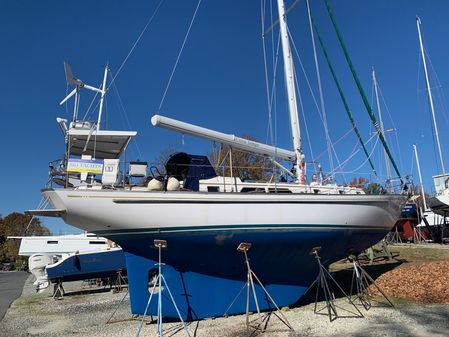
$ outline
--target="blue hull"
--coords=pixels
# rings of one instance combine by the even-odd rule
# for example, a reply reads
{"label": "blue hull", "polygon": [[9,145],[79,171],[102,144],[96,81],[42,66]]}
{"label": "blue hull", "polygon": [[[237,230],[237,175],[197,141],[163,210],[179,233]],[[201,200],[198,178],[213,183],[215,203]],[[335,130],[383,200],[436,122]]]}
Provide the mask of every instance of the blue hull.
{"label": "blue hull", "polygon": [[110,250],[104,251],[71,255],[55,264],[46,267],[46,271],[49,279],[53,282],[60,281],[74,281],[95,278],[103,278],[117,276],[117,272],[120,268],[125,275],[126,271],[126,265],[124,252],[120,249]]}
{"label": "blue hull", "polygon": [[[318,268],[314,257],[309,254],[312,248],[318,246],[322,247],[320,254],[323,264],[329,264],[342,258],[350,251],[359,252],[376,243],[386,235],[385,230],[377,230],[341,228],[335,229],[323,228],[319,230],[303,227],[297,228],[266,230],[250,230],[237,229],[192,231],[188,234],[174,231],[157,234],[152,232],[141,230],[137,233],[109,232],[100,233],[114,240],[126,251],[126,257],[132,314],[143,314],[149,297],[148,283],[150,274],[156,273],[157,250],[153,246],[153,239],[167,239],[168,249],[162,251],[162,261],[167,264],[163,267],[164,276],[184,319],[189,320],[217,316],[242,313],[246,311],[246,291],[242,293],[228,311],[227,310],[235,297],[246,283],[246,268],[243,254],[235,250],[240,242],[252,242],[252,247],[249,252],[251,267],[280,307],[295,303],[304,293],[317,276]],[[176,318],[177,314],[169,299],[167,291],[163,289],[163,316]],[[257,286],[258,298],[261,309],[271,309],[272,305],[266,300],[261,288]],[[157,315],[156,297],[150,306],[148,314]],[[253,303],[250,310],[256,310]]]}

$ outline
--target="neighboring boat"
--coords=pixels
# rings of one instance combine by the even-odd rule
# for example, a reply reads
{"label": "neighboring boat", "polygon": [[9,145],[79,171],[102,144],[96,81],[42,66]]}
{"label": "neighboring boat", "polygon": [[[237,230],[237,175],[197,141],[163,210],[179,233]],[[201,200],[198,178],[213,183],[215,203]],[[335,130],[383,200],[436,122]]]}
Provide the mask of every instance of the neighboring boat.
{"label": "neighboring boat", "polygon": [[77,252],[69,255],[50,265],[47,265],[45,269],[48,279],[53,283],[74,281],[90,279],[117,277],[119,271],[124,277],[126,274],[126,267],[124,254],[121,248],[117,247],[99,251],[91,252]]}
{"label": "neighboring boat", "polygon": [[54,236],[11,236],[7,239],[21,239],[18,255],[23,256],[29,256],[28,263],[29,270],[36,278],[34,283],[38,292],[45,290],[50,284],[46,271],[46,267],[54,263],[72,253],[89,251],[92,252],[106,249],[110,247],[108,240],[95,234],[89,233],[78,234]]}
{"label": "neighboring boat", "polygon": [[92,233],[84,233],[80,234],[75,234],[55,236],[11,236],[7,239],[21,239],[18,255],[23,256],[31,256],[35,254],[41,254],[50,255],[58,257],[78,251],[78,252],[101,250],[109,247],[108,239],[104,238]]}
{"label": "neighboring boat", "polygon": [[[164,275],[183,317],[187,320],[245,312],[246,300],[242,295],[229,307],[233,298],[247,282],[247,275],[242,254],[235,249],[242,242],[251,243],[251,265],[279,306],[291,305],[300,298],[316,277],[318,270],[314,257],[309,254],[314,247],[321,246],[320,256],[326,265],[343,258],[348,254],[360,252],[382,239],[394,225],[407,198],[402,195],[365,195],[361,189],[333,185],[305,184],[304,159],[300,139],[292,59],[288,42],[284,3],[280,0],[278,4],[282,43],[294,147],[292,152],[159,116],[152,117],[152,124],[228,144],[238,149],[293,162],[294,171],[285,170],[292,178],[292,182],[275,181],[267,183],[241,181],[238,177],[219,177],[205,157],[180,154],[172,157],[167,163],[168,176],[161,180],[151,176],[148,184],[137,186],[128,183],[133,178],[147,179],[146,163],[130,163],[127,172],[119,173],[119,160],[136,132],[106,131],[100,129],[101,104],[97,124],[77,120],[77,101],[80,89],[89,87],[66,70],[68,82],[77,86],[66,99],[75,95],[74,119],[67,128],[66,121],[59,119],[66,141],[66,150],[62,168],[58,173],[65,182],[71,181],[72,188],[66,182],[65,188],[46,188],[41,192],[54,209],[29,211],[30,214],[61,217],[67,223],[104,236],[119,244],[125,252],[132,310],[133,314],[143,314],[149,297],[148,285],[154,277],[159,251],[152,246],[155,239],[168,240],[168,249],[163,251]],[[164,304],[163,316],[178,317],[173,307]],[[272,302],[259,300],[260,309],[271,309]],[[106,75],[102,88],[93,90],[101,92],[101,101],[106,91]],[[155,314],[158,308],[152,303],[147,313]],[[255,286],[257,293],[265,298],[261,287]],[[101,152],[95,144],[101,144]]]}
{"label": "neighboring boat", "polygon": [[433,126],[438,151],[441,174],[432,177],[433,179],[436,195],[428,201],[433,213],[437,214],[432,218],[440,223],[441,227],[440,233],[437,235],[432,236],[434,237],[438,236],[442,239],[437,242],[449,242],[449,227],[446,220],[447,216],[449,213],[449,174],[446,173],[441,147],[438,129],[438,124],[436,120],[435,112],[431,88],[428,75],[427,66],[421,31],[421,21],[418,16],[416,19],[421,55],[425,76],[428,99],[432,116]]}
{"label": "neighboring boat", "polygon": [[423,63],[424,73],[426,81],[427,95],[429,102],[430,110],[432,114],[433,129],[434,129],[438,152],[438,158],[439,158],[441,174],[432,177],[435,188],[436,196],[429,201],[430,206],[434,212],[443,215],[445,219],[447,214],[449,214],[449,176],[446,172],[444,165],[443,155],[441,150],[440,137],[438,133],[438,124],[435,115],[435,109],[433,103],[432,92],[427,71],[427,65],[421,33],[421,19],[416,16],[416,26],[418,30],[419,43],[421,54],[421,58]]}

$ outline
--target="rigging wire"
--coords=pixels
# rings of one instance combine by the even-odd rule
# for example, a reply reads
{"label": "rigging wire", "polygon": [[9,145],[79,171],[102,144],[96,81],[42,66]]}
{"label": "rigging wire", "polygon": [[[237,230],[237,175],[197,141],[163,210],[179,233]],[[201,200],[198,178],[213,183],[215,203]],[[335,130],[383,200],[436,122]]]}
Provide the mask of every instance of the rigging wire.
{"label": "rigging wire", "polygon": [[[278,36],[278,42],[276,52],[274,47],[275,45],[274,32],[271,33],[272,37],[271,43],[272,47],[272,56],[273,78],[272,93],[273,97],[271,101],[272,112],[274,106],[274,136],[273,134],[274,140],[274,144],[277,144],[277,96],[273,94],[276,92],[277,84],[276,80],[277,78],[276,73],[277,75],[277,69],[279,57],[280,39],[280,30]],[[270,0],[270,19],[273,23],[273,4]]]}
{"label": "rigging wire", "polygon": [[385,108],[387,112],[387,114],[393,127],[397,149],[398,154],[399,158],[399,163],[402,169],[404,168],[403,159],[399,144],[398,130],[399,130],[396,126],[394,120],[386,102],[382,93],[380,86],[378,84],[378,90],[383,103]]}
{"label": "rigging wire", "polygon": [[437,102],[438,102],[442,112],[441,114],[443,117],[446,123],[446,127],[449,128],[449,122],[447,116],[447,108],[445,103],[446,101],[444,91],[442,90],[443,86],[440,80],[431,60],[430,56],[426,50],[425,51],[425,52],[429,61],[430,67],[434,76],[434,82],[436,82],[435,91],[437,98]]}
{"label": "rigging wire", "polygon": [[[266,15],[265,11],[266,5],[266,0],[261,0],[261,21],[262,37],[263,57],[265,77],[266,97],[267,101],[268,119],[267,132],[266,141],[268,144],[268,138],[270,138],[270,144],[277,149],[277,143],[274,142],[273,126],[272,113],[272,94],[270,94],[269,78],[268,73],[268,67],[266,46],[264,33],[265,29],[265,25]],[[272,51],[273,75],[273,93],[275,92],[276,80],[276,71],[277,59],[274,59],[274,48]],[[273,161],[273,174],[275,174],[276,167]],[[274,42],[274,37],[272,31],[272,46]]]}
{"label": "rigging wire", "polygon": [[413,176],[414,169],[415,159],[416,161],[414,152],[412,149],[411,154],[411,165],[410,172],[412,175]]}
{"label": "rigging wire", "polygon": [[[337,141],[333,143],[333,146],[337,145],[338,143],[344,139],[354,131],[355,130],[351,127],[349,130],[338,139],[337,140]],[[318,161],[323,155],[327,153],[327,150],[326,150],[322,152],[316,157],[314,157],[313,161]]]}
{"label": "rigging wire", "polygon": [[[300,90],[299,89],[299,84],[297,78],[297,76],[295,76],[296,86],[298,88],[298,92],[299,104],[303,119],[303,123],[305,128],[306,136],[308,144],[311,157],[314,158],[313,148],[312,148],[311,144],[312,144],[309,132],[309,130],[305,113],[305,109],[303,103],[302,95]],[[314,173],[318,173],[316,169],[316,167],[314,164]]]}
{"label": "rigging wire", "polygon": [[261,0],[261,18],[262,38],[263,60],[264,64],[265,80],[266,98],[267,100],[268,114],[268,121],[267,134],[267,138],[270,137],[271,145],[273,145],[273,135],[272,120],[272,116],[270,102],[270,94],[268,74],[268,69],[266,51],[265,38],[263,34],[265,25],[265,8],[266,0]]}
{"label": "rigging wire", "polygon": [[[381,150],[378,154],[378,165],[379,169],[378,172],[379,176],[383,176],[382,154],[381,152]],[[375,88],[374,81],[371,81],[371,100],[370,102],[371,106],[374,106]],[[373,126],[372,123],[369,123],[369,134],[375,133],[377,131],[373,130]]]}
{"label": "rigging wire", "polygon": [[[135,49],[143,36],[147,30],[148,26],[150,25],[160,8],[164,0],[160,0],[154,11],[150,17],[139,35],[128,53],[125,58],[122,62],[118,69],[117,73],[112,78],[109,84],[105,89],[105,93],[109,91],[110,87],[115,83],[115,80],[123,68]],[[82,120],[85,121],[91,109],[96,98],[99,93],[96,92],[84,116]],[[95,110],[99,104],[98,100],[93,110]],[[112,72],[111,75],[112,77]],[[100,86],[101,88],[101,83]]]}
{"label": "rigging wire", "polygon": [[396,173],[401,180],[401,185],[404,184],[400,175],[399,170],[392,156],[384,138],[381,132],[379,132],[379,125],[368,102],[362,86],[359,80],[356,72],[351,60],[342,36],[338,27],[334,16],[330,7],[329,0],[324,0],[326,8],[339,41],[341,46],[343,50],[344,55],[359,91],[363,102],[368,113],[378,133],[380,139],[394,168]]}
{"label": "rigging wire", "polygon": [[[113,83],[112,83],[114,90],[115,94],[117,95],[118,109],[121,114],[122,118],[123,118],[127,125],[125,126],[130,130],[132,130],[131,124],[129,120],[128,115],[122,100],[115,82]],[[139,158],[143,158],[138,144],[135,138],[133,136],[132,141],[136,148],[136,150],[139,156]],[[111,70],[108,71],[111,73],[112,74]]]}
{"label": "rigging wire", "polygon": [[274,110],[274,125],[273,129],[274,137],[274,144],[277,144],[277,98],[276,93],[277,85],[277,75],[276,77],[279,62],[280,38],[280,32],[278,35],[276,52],[274,52],[274,41],[272,42],[273,50],[273,77],[270,96],[269,106],[269,110],[271,110],[271,115]]}
{"label": "rigging wire", "polygon": [[[366,143],[370,143],[373,138],[376,138],[376,141],[373,147],[371,152],[369,154],[368,158],[367,158],[355,169],[346,173],[355,173],[359,171],[370,159],[376,148],[379,141],[379,138],[377,137],[377,133],[371,136]],[[343,162],[346,163],[354,156],[354,155],[360,151],[360,148],[348,158]]]}
{"label": "rigging wire", "polygon": [[114,82],[116,78],[119,74],[131,55],[149,26],[150,25],[162,4],[164,0],[160,0],[153,13],[149,19],[138,37],[131,48],[127,55],[123,61],[114,77],[112,77],[112,79],[109,85],[106,90],[106,92],[107,92]]}
{"label": "rigging wire", "polygon": [[[291,45],[292,45],[299,62],[300,65],[310,93],[315,106],[319,116],[323,125],[325,124],[324,119],[313,91],[310,81],[308,77],[303,63],[293,38],[292,37],[289,30],[288,29],[288,33],[291,41]],[[334,154],[336,159],[339,164],[341,162],[340,161],[335,149],[332,146],[332,142],[331,144],[331,149]],[[296,69],[295,72],[295,80],[298,88],[300,87],[299,86],[297,82]],[[345,180],[345,178],[343,175],[343,180]],[[309,141],[309,146],[310,144],[310,139]],[[325,131],[326,133],[326,129],[325,127]],[[313,157],[313,152],[312,155]]]}
{"label": "rigging wire", "polygon": [[[275,45],[274,32],[270,33],[272,34],[272,63],[274,78],[273,77],[272,94],[273,97],[271,101],[271,106],[274,107],[274,141],[276,145],[277,143],[277,97],[275,94],[277,86],[276,78],[278,62],[279,58],[280,42],[280,30],[278,36],[278,41],[277,45],[276,52],[274,47]],[[273,3],[274,2],[270,1],[270,19],[272,23],[274,16],[273,13]]]}
{"label": "rigging wire", "polygon": [[203,0],[199,0],[195,10],[189,26],[185,36],[181,47],[179,52],[175,63],[170,76],[166,87],[159,105],[158,111],[161,111],[162,106],[171,83],[173,77],[180,59],[181,55],[183,51],[187,40],[194,22],[200,5],[202,1]]}
{"label": "rigging wire", "polygon": [[328,127],[327,118],[322,87],[319,65],[317,57],[315,41],[312,24],[310,8],[309,4],[309,0],[306,0],[306,4],[308,13],[309,25],[311,37],[315,67],[317,79],[319,94],[320,99],[321,113],[323,116],[323,124],[325,131],[328,150],[329,162],[331,169],[333,172],[334,166],[331,148],[331,141]]}
{"label": "rigging wire", "polygon": [[[96,100],[96,96],[97,97],[99,93],[97,92],[95,92],[95,94],[90,103],[82,119],[82,121],[86,121],[86,120],[90,115],[97,107],[99,105],[99,101],[95,102],[97,101]],[[93,104],[95,103],[96,102],[97,103],[96,104],[93,108]],[[99,86],[100,88],[102,84],[100,84]],[[91,110],[92,108],[92,112]]]}
{"label": "rigging wire", "polygon": [[[430,113],[425,113],[429,116],[431,127],[434,152],[434,158],[436,167],[442,166],[444,172],[444,159],[442,156],[441,151],[439,145],[438,132],[436,128],[435,121],[434,122]],[[429,62],[432,73],[434,77],[434,81],[437,84],[436,89],[441,89],[441,84],[434,68],[431,60],[430,55],[427,50],[423,48],[426,58]],[[445,112],[444,110],[445,108],[444,104],[439,104],[443,111],[442,114],[447,124],[448,124]],[[430,106],[432,102],[430,101],[430,97],[428,97],[426,108],[426,111]],[[437,95],[434,96],[437,97],[441,100],[441,95],[439,95],[439,90],[434,91]],[[440,154],[440,165],[438,162],[438,151]],[[432,88],[429,83],[428,91],[432,91]],[[436,116],[432,117],[436,119]],[[442,102],[437,101],[440,103]],[[430,76],[429,79],[430,82]]]}
{"label": "rigging wire", "polygon": [[[346,168],[347,163],[359,152],[360,152],[360,148],[358,148],[358,144],[356,143],[355,143],[353,148],[348,157],[341,165],[340,163],[340,167],[335,169],[338,169],[342,171],[345,166]],[[349,172],[344,172],[347,173]]]}
{"label": "rigging wire", "polygon": [[[319,33],[317,26],[312,16],[312,21],[316,34],[318,40],[323,53],[330,71],[335,83],[341,99],[346,111],[348,117],[360,144],[361,144],[363,150],[367,158],[369,158],[369,155],[359,132],[357,126],[353,117],[345,96],[338,80],[335,72],[333,67],[331,63],[326,49]],[[370,165],[376,177],[377,177],[377,173],[370,158],[369,160]]]}
{"label": "rigging wire", "polygon": [[[288,29],[288,34],[289,34],[292,46],[298,59],[305,79],[309,89],[311,95],[319,116],[324,127],[325,121],[320,109],[316,98],[313,92],[313,90],[310,81],[308,77],[303,63],[293,38],[292,37],[289,30]],[[332,146],[332,142],[329,144],[331,145],[331,149],[338,163],[340,162],[338,155],[336,151]],[[328,138],[328,134],[326,132],[326,128],[324,128],[325,130],[326,136],[325,134],[326,139]],[[295,79],[297,79],[297,76],[295,76]]]}

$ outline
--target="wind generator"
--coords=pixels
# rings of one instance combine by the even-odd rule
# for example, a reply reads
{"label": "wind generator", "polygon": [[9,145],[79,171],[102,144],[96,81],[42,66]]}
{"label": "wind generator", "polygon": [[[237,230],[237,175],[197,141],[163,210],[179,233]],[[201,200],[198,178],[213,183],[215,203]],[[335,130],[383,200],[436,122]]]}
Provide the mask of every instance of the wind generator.
{"label": "wind generator", "polygon": [[[67,82],[69,85],[73,85],[76,87],[58,104],[62,105],[68,101],[73,95],[75,98],[73,116],[71,127],[75,127],[78,120],[78,116],[80,97],[80,92],[82,88],[90,90],[100,94],[100,98],[98,118],[96,125],[96,131],[100,130],[100,125],[102,113],[104,98],[106,92],[106,88],[107,74],[108,70],[107,65],[105,68],[103,81],[101,89],[86,84],[82,81],[74,76],[71,68],[70,64],[64,62],[64,68]],[[61,124],[61,122],[66,122],[59,118],[58,123]]]}

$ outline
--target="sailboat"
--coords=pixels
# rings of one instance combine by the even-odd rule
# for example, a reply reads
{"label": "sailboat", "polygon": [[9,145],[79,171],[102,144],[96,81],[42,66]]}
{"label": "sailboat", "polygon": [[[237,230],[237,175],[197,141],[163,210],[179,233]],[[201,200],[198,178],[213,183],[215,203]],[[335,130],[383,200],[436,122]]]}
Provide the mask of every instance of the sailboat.
{"label": "sailboat", "polygon": [[[70,95],[75,96],[74,118],[67,127],[66,121],[59,120],[66,142],[66,149],[59,181],[63,186],[50,186],[42,190],[42,195],[54,208],[29,211],[30,214],[62,217],[65,222],[111,239],[123,248],[126,260],[132,313],[143,314],[150,295],[148,287],[157,271],[158,250],[154,246],[154,240],[167,240],[168,248],[162,251],[164,266],[164,276],[183,318],[187,320],[245,312],[247,304],[244,296],[233,298],[248,281],[242,253],[236,250],[240,243],[251,243],[251,264],[272,297],[280,307],[295,303],[311,285],[318,271],[314,257],[309,254],[315,247],[321,247],[320,253],[323,263],[327,265],[352,253],[358,253],[382,239],[394,225],[407,198],[397,194],[365,195],[361,189],[332,185],[306,184],[296,98],[295,77],[287,30],[286,11],[283,0],[278,0],[279,23],[291,125],[293,132],[293,150],[286,150],[157,115],[152,118],[153,125],[232,145],[236,148],[277,159],[287,160],[293,163],[294,170],[287,170],[292,177],[292,182],[245,182],[236,177],[219,176],[204,156],[181,154],[172,157],[166,165],[167,175],[163,181],[151,176],[148,185],[134,186],[128,183],[130,177],[148,178],[146,162],[120,163],[128,144],[137,133],[132,132],[100,130],[100,117],[97,124],[78,121],[76,103],[79,92],[88,86],[67,71],[68,81],[76,87]],[[179,317],[174,308],[165,304],[162,309],[164,317]],[[271,310],[272,302],[259,300],[260,310]],[[262,288],[255,284],[255,291],[262,298],[266,297]],[[152,302],[147,313],[157,313],[157,305]],[[95,90],[104,98],[106,79],[102,87]]]}
{"label": "sailboat", "polygon": [[429,104],[432,116],[433,125],[438,152],[441,174],[433,176],[434,185],[436,193],[435,197],[431,198],[429,201],[429,205],[433,213],[441,215],[433,217],[434,221],[438,221],[442,226],[441,235],[441,242],[449,241],[449,233],[447,233],[446,218],[449,211],[449,175],[446,173],[444,163],[438,130],[438,125],[436,120],[433,100],[427,68],[426,57],[425,57],[421,31],[421,21],[418,16],[416,19],[421,55],[425,76]]}

